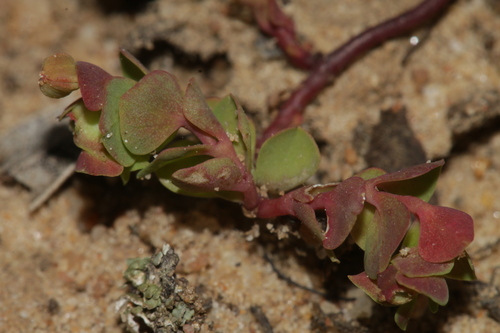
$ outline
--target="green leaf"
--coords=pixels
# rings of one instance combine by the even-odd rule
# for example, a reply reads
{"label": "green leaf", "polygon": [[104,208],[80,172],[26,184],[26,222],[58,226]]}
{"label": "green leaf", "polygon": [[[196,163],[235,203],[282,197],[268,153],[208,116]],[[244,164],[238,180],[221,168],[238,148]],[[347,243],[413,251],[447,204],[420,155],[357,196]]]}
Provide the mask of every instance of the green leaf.
{"label": "green leaf", "polygon": [[399,195],[405,195],[417,197],[427,202],[432,196],[435,190],[440,172],[444,161],[441,160],[436,162],[419,165],[411,167],[392,173],[381,176],[377,179],[375,181],[378,188],[383,191]]}
{"label": "green leaf", "polygon": [[202,192],[198,191],[194,192],[187,191],[182,189],[173,183],[172,174],[178,170],[191,167],[201,163],[213,157],[207,156],[202,155],[200,156],[190,156],[183,158],[178,159],[171,161],[155,171],[156,175],[164,187],[175,193],[192,196],[201,197],[216,197],[215,193],[209,192],[211,193]]}
{"label": "green leaf", "polygon": [[301,128],[293,128],[282,131],[264,142],[259,153],[256,163],[256,168],[254,172],[255,182],[260,186],[265,185],[268,190],[272,193],[277,193],[291,189],[301,184],[314,174],[319,166],[320,158],[319,150],[313,138]]}
{"label": "green leaf", "polygon": [[185,95],[185,108],[184,113],[189,122],[204,132],[220,140],[220,138],[226,135],[224,129],[210,108],[205,99],[199,87],[193,79],[191,79],[188,84]]}
{"label": "green leaf", "polygon": [[158,154],[154,160],[146,167],[140,171],[137,175],[138,179],[146,176],[165,166],[166,164],[170,163],[175,160],[186,157],[199,155],[203,155],[207,152],[209,147],[202,145],[194,145],[190,146],[175,147],[164,150]]}
{"label": "green leaf", "polygon": [[121,67],[124,77],[129,78],[135,81],[139,81],[143,77],[150,72],[140,63],[141,62],[137,59],[130,53],[124,49],[120,49],[119,55]]}
{"label": "green leaf", "polygon": [[237,191],[242,179],[242,175],[240,170],[236,164],[228,157],[210,159],[192,167],[179,170],[173,173],[172,177],[174,184],[189,191],[200,191]]}
{"label": "green leaf", "polygon": [[117,162],[126,167],[131,166],[135,161],[137,156],[131,153],[125,146],[123,142],[120,129],[119,98],[131,88],[135,85],[136,82],[130,79],[117,77],[112,79],[106,86],[105,92],[106,96],[106,100],[102,110],[99,124],[100,130],[103,136],[102,143],[110,155],[114,157]]}
{"label": "green leaf", "polygon": [[[256,131],[255,126],[251,119],[245,114],[242,108],[238,104],[237,113],[238,123],[238,127],[239,133],[245,146],[246,153],[245,158],[245,164],[249,172],[253,167],[253,163],[255,154],[256,144]],[[238,153],[237,149],[234,150]]]}
{"label": "green leaf", "polygon": [[473,263],[469,255],[464,251],[464,256],[458,257],[455,261],[454,266],[450,273],[444,276],[448,278],[465,281],[473,281],[477,279],[474,269]]}
{"label": "green leaf", "polygon": [[75,167],[76,171],[92,175],[109,176],[117,176],[122,173],[123,167],[114,160],[107,152],[101,142],[102,135],[99,129],[99,124],[100,112],[91,111],[86,108],[81,98],[68,107],[65,111],[74,123],[74,141],[77,146],[83,150],[78,159]]}
{"label": "green leaf", "polygon": [[355,176],[360,177],[365,180],[367,180],[375,178],[385,174],[387,173],[383,170],[379,168],[375,168],[373,167],[362,171],[354,175]]}
{"label": "green leaf", "polygon": [[242,156],[246,156],[246,148],[241,134],[238,127],[238,108],[232,96],[228,95],[222,99],[212,107],[212,111],[219,123],[220,123],[230,139],[237,154]]}
{"label": "green leaf", "polygon": [[241,192],[223,191],[215,191],[212,189],[209,191],[199,191],[201,190],[194,191],[177,186],[174,182],[172,177],[173,173],[179,170],[195,166],[208,160],[212,157],[209,156],[191,156],[175,160],[167,164],[155,172],[160,181],[166,188],[175,193],[188,196],[209,198],[220,197],[230,201],[239,202],[243,202],[243,195]]}
{"label": "green leaf", "polygon": [[362,211],[358,216],[353,228],[351,231],[351,235],[356,243],[362,250],[366,251],[368,239],[374,234],[376,225],[373,222],[374,215],[376,210],[374,206],[366,202]]}
{"label": "green leaf", "polygon": [[153,152],[166,141],[168,137],[184,124],[184,117],[183,113],[184,103],[184,95],[177,82],[176,78],[172,75],[166,72],[157,70],[150,73],[145,76],[133,87],[122,96],[119,103],[120,125],[121,134],[126,148],[134,154],[139,155],[145,155]]}
{"label": "green leaf", "polygon": [[419,222],[415,221],[414,220],[409,228],[403,241],[401,246],[402,248],[406,247],[410,248],[417,247],[420,235],[420,226]]}
{"label": "green leaf", "polygon": [[410,320],[411,319],[420,317],[423,312],[429,303],[438,305],[427,297],[423,295],[417,295],[413,300],[409,302],[398,307],[395,316],[395,321],[399,328],[405,331]]}

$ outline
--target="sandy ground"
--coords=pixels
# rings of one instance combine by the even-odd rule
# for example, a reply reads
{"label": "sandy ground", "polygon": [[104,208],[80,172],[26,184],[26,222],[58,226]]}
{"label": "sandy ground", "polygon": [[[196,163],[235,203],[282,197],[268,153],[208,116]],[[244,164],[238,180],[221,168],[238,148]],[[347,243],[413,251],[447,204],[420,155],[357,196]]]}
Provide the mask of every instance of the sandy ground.
{"label": "sandy ground", "polygon": [[[32,214],[28,209],[34,193],[4,173],[0,189],[0,332],[124,332],[113,306],[124,292],[122,275],[127,258],[147,256],[165,243],[171,244],[182,259],[177,272],[213,304],[206,317],[203,332],[271,332],[260,316],[252,314],[251,307],[259,307],[275,332],[396,332],[392,310],[376,306],[348,284],[344,275],[360,272],[349,260],[354,254],[348,248],[339,267],[316,258],[314,252],[292,235],[282,240],[266,229],[267,220],[259,222],[261,236],[254,239],[253,224],[236,207],[219,201],[185,198],[170,194],[154,182],[133,182],[125,188],[114,180],[74,176],[44,205]],[[318,139],[323,155],[320,171],[313,181],[324,182],[341,180],[368,166],[399,167],[444,157],[447,163],[438,187],[438,203],[466,211],[475,219],[476,239],[470,247],[479,280],[496,288],[500,283],[494,272],[500,265],[498,249],[500,242],[500,133],[500,7],[496,0],[459,0],[435,24],[388,43],[362,57],[308,107],[304,126]],[[260,34],[245,8],[230,0],[157,0],[128,8],[129,1],[1,0],[0,25],[0,137],[34,119],[52,119],[63,107],[60,101],[49,100],[36,87],[42,59],[56,52],[69,52],[75,59],[91,62],[113,73],[120,73],[116,50],[123,45],[141,58],[151,69],[162,68],[180,77],[182,82],[194,75],[207,95],[235,94],[260,128],[269,123],[271,108],[306,76],[289,65],[281,56],[271,40]],[[419,3],[414,0],[338,0],[291,0],[282,8],[295,19],[300,36],[325,53],[365,28]],[[409,332],[500,332],[498,302],[490,296],[479,293],[479,284],[453,284],[450,306],[436,315],[428,314],[411,327]],[[2,147],[13,147],[4,160],[18,156],[26,160],[24,145],[33,145],[41,139],[25,131],[25,142],[3,137]],[[268,256],[280,271],[302,285],[330,294],[327,298],[292,285],[278,277],[264,255]],[[409,41],[413,35],[422,41],[416,49]],[[8,171],[15,173],[16,163]]]}

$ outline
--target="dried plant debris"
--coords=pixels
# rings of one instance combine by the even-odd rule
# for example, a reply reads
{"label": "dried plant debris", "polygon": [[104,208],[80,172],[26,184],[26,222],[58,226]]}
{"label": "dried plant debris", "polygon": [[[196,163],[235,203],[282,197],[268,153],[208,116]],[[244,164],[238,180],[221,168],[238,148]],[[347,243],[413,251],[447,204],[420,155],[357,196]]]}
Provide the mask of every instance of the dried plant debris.
{"label": "dried plant debris", "polygon": [[170,245],[164,245],[161,251],[155,254],[150,258],[137,258],[128,260],[128,267],[123,275],[129,287],[129,292],[118,300],[116,304],[116,310],[120,313],[121,319],[129,332],[142,332],[145,326],[155,333],[182,332],[199,332],[206,313],[211,306],[210,300],[204,300],[199,297],[192,287],[188,286],[187,279],[177,278],[175,274],[175,269],[180,260]]}
{"label": "dried plant debris", "polygon": [[31,190],[33,199],[30,205],[30,211],[34,211],[48,199],[74,172],[75,162],[79,152],[72,142],[72,135],[67,123],[59,123],[55,122],[56,117],[62,107],[53,106],[43,110],[36,115],[1,136],[0,145],[0,173],[11,177],[16,181]]}

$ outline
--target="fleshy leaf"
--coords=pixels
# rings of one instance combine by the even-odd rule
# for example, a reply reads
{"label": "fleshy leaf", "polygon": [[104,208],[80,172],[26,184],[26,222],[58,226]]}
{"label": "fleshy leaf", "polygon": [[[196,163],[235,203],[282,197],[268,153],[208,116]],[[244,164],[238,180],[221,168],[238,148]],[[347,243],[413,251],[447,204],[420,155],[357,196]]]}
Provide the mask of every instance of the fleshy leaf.
{"label": "fleshy leaf", "polygon": [[431,205],[422,200],[414,197],[404,196],[398,196],[398,199],[404,203],[412,213],[418,217],[420,224],[420,235],[418,247],[419,255],[426,261],[436,263],[449,261],[461,255],[467,246],[472,242],[474,235],[473,220],[468,214],[451,208]]}
{"label": "fleshy leaf", "polygon": [[455,261],[452,271],[448,274],[444,276],[448,278],[465,281],[472,281],[477,279],[472,261],[468,254],[465,251],[463,256],[459,256]]}
{"label": "fleshy leaf", "polygon": [[366,239],[365,258],[364,260],[366,273],[373,279],[376,278],[377,274],[385,270],[389,263],[393,254],[401,243],[410,225],[410,213],[400,201],[383,192],[377,192],[367,198],[371,204],[375,206],[376,210],[373,220],[373,224],[371,236]]}
{"label": "fleshy leaf", "polygon": [[315,173],[319,165],[320,157],[318,148],[313,138],[301,128],[293,128],[282,131],[264,142],[257,158],[254,175],[256,183],[260,186],[264,184],[271,193],[276,193],[294,188],[304,182]]}
{"label": "fleshy leaf", "polygon": [[237,191],[243,176],[237,165],[228,157],[211,159],[192,167],[179,170],[173,173],[172,177],[174,184],[189,191],[216,191]]}
{"label": "fleshy leaf", "polygon": [[357,219],[351,231],[351,235],[358,246],[365,252],[367,248],[368,239],[373,235],[376,226],[373,222],[374,215],[376,210],[374,206],[366,202],[365,201],[364,207],[361,213],[357,217]]}
{"label": "fleshy leaf", "polygon": [[123,170],[123,167],[115,161],[107,152],[101,142],[102,136],[99,127],[100,112],[92,112],[85,107],[83,101],[80,99],[68,107],[65,112],[69,112],[69,116],[74,122],[74,144],[83,150],[78,158],[76,166],[76,171],[93,175],[108,176],[119,176]]}
{"label": "fleshy leaf", "polygon": [[219,122],[207,103],[203,94],[194,79],[191,79],[188,84],[185,95],[185,108],[184,113],[189,122],[191,123],[201,130],[217,139],[223,138],[226,134],[220,122]]}
{"label": "fleshy leaf", "polygon": [[[412,167],[393,173],[384,175],[386,177],[380,177],[379,180],[394,178],[399,180],[387,182],[377,182],[377,187],[381,190],[391,193],[401,195],[407,195],[417,197],[427,202],[432,196],[435,190],[440,172],[444,161],[442,160],[432,163],[428,163]],[[408,179],[403,179],[406,177],[412,177]]]}
{"label": "fleshy leaf", "polygon": [[130,53],[124,49],[120,49],[119,55],[121,67],[124,77],[129,78],[135,81],[139,81],[143,77],[150,72],[140,63],[141,62],[137,59]]}
{"label": "fleshy leaf", "polygon": [[183,195],[208,198],[220,197],[230,201],[239,202],[243,202],[243,195],[241,192],[225,191],[214,191],[213,188],[208,191],[192,190],[179,187],[175,184],[174,185],[172,174],[178,170],[196,166],[211,158],[208,156],[191,156],[184,158],[178,159],[166,164],[165,166],[157,170],[155,173],[158,177],[160,181],[166,188],[175,193]]}
{"label": "fleshy leaf", "polygon": [[405,237],[401,245],[402,248],[406,248],[404,247],[410,248],[417,247],[420,236],[420,225],[418,221],[413,221],[408,231],[407,232]]}
{"label": "fleshy leaf", "polygon": [[[398,307],[395,316],[395,321],[399,328],[405,331],[410,319],[416,318],[420,317],[425,310],[430,301],[428,297],[423,295],[419,295],[412,300],[412,301],[402,305]],[[436,303],[431,301],[434,305]]]}
{"label": "fleshy leaf", "polygon": [[449,273],[452,269],[454,265],[453,261],[442,263],[431,263],[422,259],[418,253],[417,248],[403,248],[400,252],[400,254],[392,260],[392,264],[396,267],[398,271],[408,277],[423,277],[444,275]]}
{"label": "fleshy leaf", "polygon": [[428,277],[410,278],[398,273],[396,276],[396,280],[399,284],[426,296],[438,304],[443,306],[447,304],[449,298],[449,294],[447,285],[445,279],[441,277]]}
{"label": "fleshy leaf", "polygon": [[396,279],[399,274],[396,269],[393,265],[389,265],[385,270],[378,275],[377,280],[377,284],[381,290],[381,292],[387,304],[392,305],[400,305],[408,303],[412,300],[412,296],[409,291],[401,286]]}
{"label": "fleshy leaf", "polygon": [[193,145],[191,146],[175,147],[164,150],[158,154],[154,160],[146,167],[140,171],[137,175],[138,179],[144,177],[150,174],[163,167],[174,160],[191,156],[200,155],[204,155],[208,151],[208,147],[204,145]]}
{"label": "fleshy leaf", "polygon": [[373,167],[364,170],[354,175],[363,179],[366,180],[372,179],[380,176],[385,174],[387,173],[383,170],[379,168],[375,168]]}
{"label": "fleshy leaf", "polygon": [[366,272],[360,273],[360,274],[348,277],[355,285],[361,289],[376,302],[385,305],[400,305],[405,304],[411,301],[412,297],[408,292],[408,291],[399,285],[396,280],[397,271],[391,264],[386,270],[378,275],[376,279],[370,279]]}
{"label": "fleshy leaf", "polygon": [[293,205],[293,209],[296,217],[302,222],[301,229],[301,236],[304,232],[308,238],[306,239],[309,243],[314,244],[320,243],[324,240],[324,235],[320,225],[316,218],[315,212],[312,207],[306,204],[297,202]]}
{"label": "fleshy leaf", "polygon": [[348,277],[351,282],[359,288],[363,290],[371,299],[380,304],[382,304],[386,301],[382,294],[381,290],[373,280],[369,278],[365,271],[361,273],[356,275],[349,275]]}
{"label": "fleshy leaf", "polygon": [[79,156],[76,163],[75,167],[75,171],[77,172],[89,174],[95,176],[105,176],[112,177],[119,176],[123,171],[123,166],[122,166],[109,158],[104,158],[100,152],[93,152],[93,155],[87,151],[82,151]]}
{"label": "fleshy leaf", "polygon": [[[246,155],[245,156],[245,162],[248,172],[253,168],[254,162],[253,164],[255,154],[256,144],[256,131],[255,126],[251,119],[245,114],[242,108],[238,104],[237,113],[238,123],[238,127],[239,133],[245,146]],[[238,151],[235,146],[236,153],[238,153]],[[233,146],[235,144],[233,141]]]}
{"label": "fleshy leaf", "polygon": [[154,151],[173,133],[183,124],[184,118],[182,113],[184,104],[184,95],[177,82],[174,76],[166,72],[157,70],[150,73],[145,76],[133,87],[121,97],[119,105],[120,115],[120,124],[121,134],[126,148],[134,154],[141,155],[148,154]]}
{"label": "fleshy leaf", "polygon": [[119,98],[126,92],[135,85],[135,81],[125,78],[116,77],[109,81],[105,89],[106,100],[102,110],[99,125],[100,130],[103,136],[102,143],[109,153],[117,162],[126,167],[130,166],[135,163],[136,157],[125,146],[123,142],[120,129],[119,108]]}
{"label": "fleshy leaf", "polygon": [[324,236],[323,245],[326,249],[334,249],[341,245],[348,236],[364,206],[364,187],[365,181],[359,177],[351,177],[338,185],[331,191],[320,195],[316,200],[326,200],[325,203],[327,219],[327,229]]}
{"label": "fleshy leaf", "polygon": [[175,193],[199,197],[216,197],[215,192],[186,191],[180,188],[174,184],[172,178],[172,174],[178,170],[195,166],[206,161],[207,160],[213,158],[209,156],[202,155],[196,156],[190,156],[183,158],[173,160],[155,171],[156,175],[164,187]]}
{"label": "fleshy leaf", "polygon": [[92,111],[97,111],[101,110],[106,100],[105,87],[109,81],[114,77],[98,66],[86,62],[78,61],[76,64],[78,79],[82,97],[86,107]]}
{"label": "fleshy leaf", "polygon": [[[231,95],[228,95],[220,100],[212,107],[212,111],[217,119],[224,129],[232,143],[237,155],[247,158],[248,152],[248,147],[246,147],[242,132],[239,127],[239,115],[238,106]],[[245,127],[243,130],[249,131],[249,129]],[[244,114],[243,117],[247,118]],[[253,161],[253,154],[252,156],[251,155]]]}

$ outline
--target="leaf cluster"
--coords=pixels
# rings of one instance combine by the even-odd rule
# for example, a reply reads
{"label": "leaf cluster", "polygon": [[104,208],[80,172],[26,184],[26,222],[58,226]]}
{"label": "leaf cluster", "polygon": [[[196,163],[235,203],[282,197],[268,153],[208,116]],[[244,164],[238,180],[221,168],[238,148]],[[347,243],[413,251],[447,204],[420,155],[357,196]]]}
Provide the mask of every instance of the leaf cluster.
{"label": "leaf cluster", "polygon": [[[174,193],[202,197],[218,197],[240,203],[248,214],[255,217],[268,218],[284,215],[294,216],[302,222],[301,233],[306,240],[325,249],[333,261],[337,261],[333,251],[350,236],[365,253],[364,262],[365,271],[349,278],[375,301],[384,305],[399,306],[395,320],[404,330],[410,318],[416,317],[428,305],[432,311],[448,302],[448,290],[445,278],[468,280],[475,279],[472,263],[464,250],[474,237],[472,217],[455,209],[428,204],[434,191],[443,161],[431,162],[391,173],[375,168],[367,169],[339,183],[299,187],[318,169],[320,157],[318,148],[312,137],[299,127],[284,130],[266,140],[257,152],[255,126],[232,95],[219,99],[206,99],[194,80],[190,80],[186,88],[182,90],[176,76],[160,70],[150,72],[125,50],[119,52],[124,76],[114,76],[93,64],[77,61],[65,54],[57,54],[46,59],[40,78],[41,91],[50,97],[60,98],[79,88],[82,97],[70,105],[60,117],[70,117],[74,133],[74,142],[82,151],[76,163],[77,171],[100,176],[120,176],[125,183],[133,173],[138,178],[150,177],[153,173],[165,187]],[[319,212],[327,214],[326,228],[319,222],[317,216]]]}

